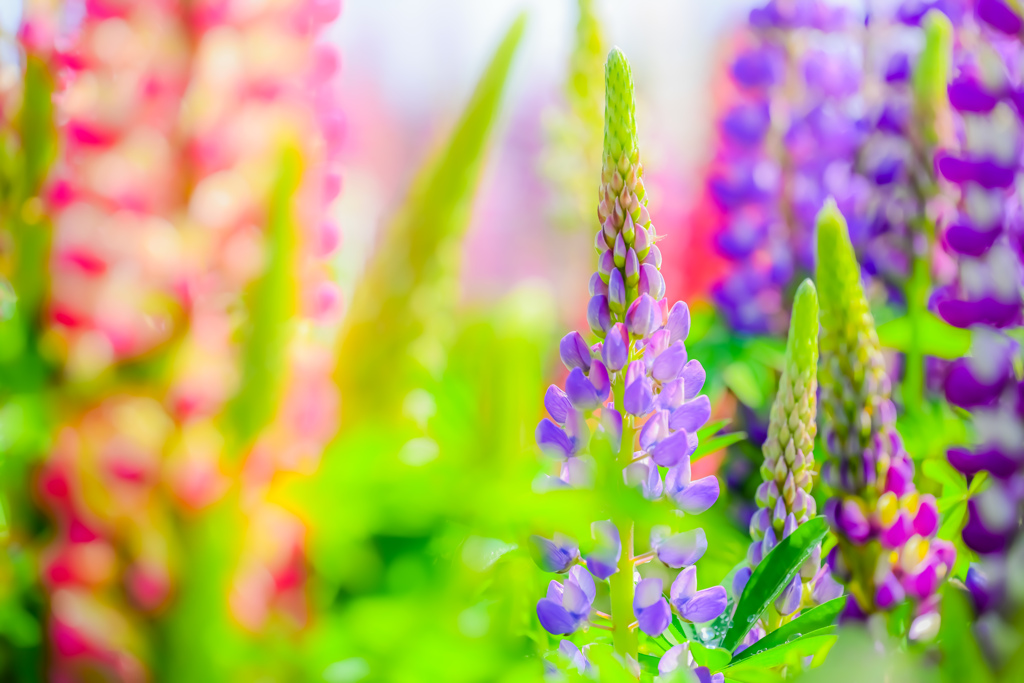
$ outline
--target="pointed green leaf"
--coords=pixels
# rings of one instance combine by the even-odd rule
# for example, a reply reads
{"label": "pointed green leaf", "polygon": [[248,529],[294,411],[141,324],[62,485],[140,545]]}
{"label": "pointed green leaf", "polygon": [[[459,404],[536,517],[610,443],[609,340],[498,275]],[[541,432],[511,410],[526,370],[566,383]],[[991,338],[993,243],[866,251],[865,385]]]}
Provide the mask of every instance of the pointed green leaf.
{"label": "pointed green leaf", "polygon": [[732,624],[720,646],[733,652],[740,642],[768,607],[791,581],[816,546],[824,539],[828,532],[828,525],[824,517],[819,516],[809,520],[780,542],[755,568],[737,604]]}
{"label": "pointed green leaf", "polygon": [[944,656],[941,671],[941,679],[950,683],[962,683],[966,681],[973,683],[987,683],[995,681],[972,630],[975,619],[965,592],[951,583],[947,583],[942,586],[941,619],[938,639]]}
{"label": "pointed green leaf", "polygon": [[725,669],[729,676],[734,678],[740,675],[742,671],[754,671],[774,668],[800,662],[804,658],[810,656],[819,657],[833,645],[836,639],[835,627],[830,626],[805,635],[797,639],[770,649],[758,650],[750,657]]}
{"label": "pointed green leaf", "polygon": [[358,401],[345,401],[346,411],[381,411],[388,414],[417,383],[416,375],[434,370],[430,361],[445,353],[440,339],[423,337],[453,303],[438,284],[457,279],[457,259],[449,258],[447,250],[455,251],[455,241],[463,235],[469,223],[471,206],[512,62],[525,28],[525,15],[520,15],[505,35],[484,72],[443,150],[419,172],[404,206],[385,233],[352,297],[339,347],[339,360],[335,377],[345,396],[359,396]]}
{"label": "pointed green leaf", "polygon": [[926,476],[942,485],[945,491],[947,489],[954,492],[965,493],[969,490],[964,475],[958,471],[945,459],[934,458],[925,461],[922,465],[922,471]]}
{"label": "pointed green leaf", "polygon": [[832,627],[846,604],[847,596],[841,596],[806,611],[799,617],[768,634],[733,658],[731,666],[755,656],[759,652],[787,646],[794,643],[799,639],[820,630]]}
{"label": "pointed green leaf", "polygon": [[[968,355],[971,343],[971,334],[969,330],[954,327],[929,312],[922,312],[917,316],[919,353],[945,359],[953,359]],[[911,318],[903,316],[879,325],[877,330],[881,346],[904,352],[911,350],[914,340]]]}
{"label": "pointed green leaf", "polygon": [[282,396],[286,374],[287,348],[292,332],[292,322],[296,313],[298,293],[296,267],[298,227],[293,214],[293,201],[301,179],[301,157],[297,149],[287,149],[283,155],[277,182],[270,200],[266,232],[266,251],[268,259],[264,272],[251,286],[246,297],[248,320],[243,332],[242,373],[239,390],[227,408],[228,420],[234,434],[236,449],[247,446],[273,418]]}
{"label": "pointed green leaf", "polygon": [[717,436],[706,440],[700,441],[698,447],[691,456],[691,462],[695,462],[705,456],[722,450],[736,443],[747,440],[747,432],[732,432],[727,434]]}

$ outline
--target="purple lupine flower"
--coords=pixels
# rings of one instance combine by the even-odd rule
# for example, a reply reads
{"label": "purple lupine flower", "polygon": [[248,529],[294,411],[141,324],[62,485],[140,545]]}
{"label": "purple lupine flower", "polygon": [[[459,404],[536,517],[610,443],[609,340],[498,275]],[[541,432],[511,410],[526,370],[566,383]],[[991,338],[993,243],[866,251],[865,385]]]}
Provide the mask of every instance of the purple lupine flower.
{"label": "purple lupine flower", "polygon": [[[559,463],[560,477],[548,479],[566,485],[577,485],[564,471],[585,463],[604,480],[621,487],[618,496],[632,496],[635,488],[651,501],[667,496],[683,513],[696,514],[711,508],[719,496],[719,483],[714,475],[692,480],[689,460],[698,446],[698,432],[711,417],[711,403],[701,392],[707,375],[697,360],[688,357],[686,343],[690,328],[690,311],[682,301],[669,306],[660,269],[659,236],[650,219],[636,139],[631,74],[623,54],[614,49],[608,57],[605,154],[598,214],[601,224],[595,239],[599,254],[597,271],[592,277],[588,321],[599,342],[590,348],[579,333],[568,334],[560,343],[560,355],[569,372],[564,388],[549,387],[544,403],[549,416],[536,428],[537,445]],[[726,592],[721,586],[696,591],[696,563],[706,551],[709,539],[699,527],[678,533],[659,528],[651,537],[651,551],[636,555],[633,523],[618,510],[611,519],[592,523],[593,544],[584,555],[586,568],[577,564],[575,541],[561,537],[530,540],[539,564],[550,571],[569,571],[565,583],[551,582],[548,596],[537,604],[541,625],[552,634],[565,634],[587,626],[594,597],[594,580],[607,581],[612,613],[595,617],[610,618],[616,652],[624,662],[638,662],[635,628],[654,637],[662,634],[671,622],[674,609],[684,621],[701,622],[712,620],[724,611]],[[638,578],[636,565],[654,558],[679,571],[666,597],[661,577]],[[590,456],[591,439],[600,439],[611,446],[611,458],[602,447],[600,459]]]}
{"label": "purple lupine flower", "polygon": [[737,265],[714,289],[714,300],[732,329],[749,333],[783,333],[788,309],[782,298],[793,277],[814,267],[811,248],[815,213],[826,196],[836,196],[846,211],[864,214],[868,196],[868,183],[851,164],[866,134],[857,110],[862,109],[860,89],[860,48],[852,15],[818,0],[782,3],[773,0],[749,14],[753,42],[736,57],[730,72],[739,92],[739,99],[723,115],[720,126],[720,147],[708,183],[710,194],[722,212],[723,221],[715,240],[720,253]]}
{"label": "purple lupine flower", "polygon": [[[891,389],[874,324],[860,279],[860,272],[844,218],[830,201],[819,214],[817,282],[821,300],[821,334],[820,403],[824,414],[823,427],[829,459],[822,468],[822,479],[830,495],[825,512],[838,539],[833,569],[853,597],[846,614],[868,615],[893,608],[905,598],[914,599],[916,624],[937,624],[935,591],[952,569],[955,552],[951,543],[935,539],[937,516],[934,498],[918,494],[913,483],[914,466],[895,427],[896,413],[890,397]],[[920,627],[914,633],[923,637]]]}
{"label": "purple lupine flower", "polygon": [[575,565],[569,572],[564,584],[554,580],[550,581],[546,597],[539,601],[536,609],[538,617],[543,627],[552,634],[571,634],[588,620],[596,593],[596,589],[593,578],[585,569]]}
{"label": "purple lupine flower", "polygon": [[1013,651],[998,634],[1016,615],[1021,603],[1019,593],[1012,590],[1013,572],[1021,566],[1024,543],[1020,530],[1020,512],[1024,498],[1024,384],[1017,381],[1013,362],[1020,357],[1020,345],[1003,331],[1022,322],[1024,210],[1017,185],[1021,176],[1021,154],[1024,149],[1024,81],[1018,66],[1024,53],[1019,33],[1023,22],[1015,9],[1001,0],[987,0],[974,4],[966,18],[954,57],[954,77],[947,91],[955,114],[959,142],[936,159],[937,170],[948,183],[946,189],[957,202],[957,212],[944,233],[944,242],[958,259],[959,279],[938,302],[938,312],[949,324],[972,329],[972,354],[951,364],[943,385],[949,402],[971,411],[977,443],[948,450],[949,463],[971,478],[985,472],[990,480],[968,503],[963,540],[980,558],[969,568],[965,583],[981,616],[974,629],[986,654],[997,667],[1007,662]]}

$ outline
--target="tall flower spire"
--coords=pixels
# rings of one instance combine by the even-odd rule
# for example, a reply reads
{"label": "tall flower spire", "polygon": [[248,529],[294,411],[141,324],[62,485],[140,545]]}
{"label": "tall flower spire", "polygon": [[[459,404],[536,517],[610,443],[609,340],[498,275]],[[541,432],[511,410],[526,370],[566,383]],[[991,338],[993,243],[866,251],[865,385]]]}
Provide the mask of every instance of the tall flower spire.
{"label": "tall flower spire", "polygon": [[[544,398],[548,416],[538,426],[535,438],[543,451],[555,459],[558,475],[547,479],[547,487],[588,487],[596,480],[616,482],[614,495],[607,502],[612,519],[594,521],[592,551],[579,556],[577,540],[556,534],[553,540],[535,537],[531,543],[542,569],[568,574],[564,582],[552,580],[536,611],[542,626],[552,634],[571,634],[592,624],[611,629],[616,652],[628,667],[637,667],[637,630],[659,637],[671,624],[673,608],[684,621],[705,622],[719,615],[726,606],[726,591],[720,586],[697,591],[695,564],[707,549],[707,538],[701,529],[675,534],[669,529],[656,529],[647,551],[637,554],[633,517],[620,501],[639,492],[650,501],[665,497],[684,513],[697,514],[708,509],[718,499],[719,483],[714,476],[692,480],[689,458],[698,446],[697,432],[711,416],[710,400],[700,393],[706,376],[698,360],[688,360],[685,344],[690,328],[689,308],[680,301],[669,307],[658,265],[654,230],[647,212],[636,130],[632,82],[628,61],[618,49],[611,50],[606,66],[605,163],[602,173],[598,239],[599,269],[591,279],[590,324],[602,341],[591,347],[578,331],[563,337],[559,354],[569,373],[564,388],[552,385]],[[662,578],[639,578],[636,565],[654,560],[679,571],[666,597]],[[689,664],[688,658],[676,648],[662,660],[663,673]],[[597,592],[594,581],[608,581],[608,606],[596,611]]]}
{"label": "tall flower spire", "polygon": [[639,159],[631,69],[623,54],[616,48],[610,52],[605,69],[606,84],[604,149],[598,215],[601,226],[595,237],[595,246],[599,254],[598,269],[590,281],[591,298],[588,310],[588,320],[594,333],[603,338],[612,324],[624,322],[627,309],[643,294],[649,294],[654,301],[660,301],[665,295],[665,282],[660,272],[661,255],[656,243],[658,236],[647,209],[647,196],[642,177],[643,169]]}
{"label": "tall flower spire", "polygon": [[848,615],[862,615],[888,610],[910,597],[916,604],[915,621],[910,632],[912,638],[929,636],[937,626],[935,590],[952,568],[955,553],[951,544],[935,539],[939,523],[934,497],[917,493],[913,482],[914,466],[895,427],[896,411],[890,396],[891,388],[874,323],[860,280],[860,272],[844,218],[830,200],[819,214],[817,224],[817,281],[821,298],[821,399],[825,442],[829,457],[822,469],[822,478],[831,496],[825,511],[839,539],[829,563],[835,574],[843,580],[854,600],[847,607]]}
{"label": "tall flower spire", "polygon": [[[811,494],[814,474],[814,443],[816,434],[818,341],[818,302],[815,288],[811,280],[804,280],[797,289],[792,313],[784,367],[776,397],[771,409],[767,440],[762,447],[764,458],[761,468],[762,483],[757,490],[758,509],[750,523],[751,544],[748,553],[749,566],[739,571],[734,581],[734,594],[740,594],[753,569],[775,545],[816,514],[816,503]],[[839,596],[842,590],[831,577],[828,568],[820,569],[820,548],[808,560],[758,625],[747,635],[746,645],[755,642],[766,633],[789,621],[798,610]]]}

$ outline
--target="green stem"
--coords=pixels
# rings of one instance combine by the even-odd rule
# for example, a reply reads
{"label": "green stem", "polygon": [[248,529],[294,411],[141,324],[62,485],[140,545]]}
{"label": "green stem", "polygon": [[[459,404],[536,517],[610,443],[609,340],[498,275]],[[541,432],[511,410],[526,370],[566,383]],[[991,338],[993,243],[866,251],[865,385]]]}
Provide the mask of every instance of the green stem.
{"label": "green stem", "polygon": [[920,230],[925,239],[924,251],[915,248],[911,275],[906,288],[907,312],[910,328],[910,343],[905,358],[906,365],[903,382],[903,399],[905,410],[911,414],[917,414],[923,405],[925,386],[925,363],[922,348],[922,323],[927,311],[927,297],[931,286],[930,269],[930,258],[933,230],[929,221],[925,220]]}
{"label": "green stem", "polygon": [[[634,589],[633,577],[634,567],[633,521],[627,514],[616,511],[612,520],[620,534],[622,549],[617,572],[609,578],[614,647],[619,654],[637,659],[637,640],[635,632],[630,630],[629,626],[634,620],[632,604]],[[621,487],[623,496],[627,493],[624,479],[621,472],[632,461],[635,430],[631,419],[623,409],[624,381],[620,376],[613,384],[614,399],[616,410],[623,415],[623,424],[621,444],[616,461],[610,463],[616,487]]]}

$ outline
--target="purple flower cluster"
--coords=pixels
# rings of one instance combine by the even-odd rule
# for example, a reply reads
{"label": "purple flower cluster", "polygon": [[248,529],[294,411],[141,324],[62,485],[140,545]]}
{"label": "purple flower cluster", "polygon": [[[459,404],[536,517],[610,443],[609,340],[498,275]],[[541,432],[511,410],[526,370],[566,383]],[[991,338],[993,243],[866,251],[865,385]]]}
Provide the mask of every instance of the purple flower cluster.
{"label": "purple flower cluster", "polygon": [[[669,498],[681,513],[698,514],[713,506],[719,495],[719,482],[713,475],[693,480],[689,461],[698,446],[698,432],[712,413],[709,397],[700,394],[707,376],[699,361],[688,358],[685,342],[690,330],[690,311],[683,301],[669,306],[662,277],[656,232],[648,214],[636,136],[632,81],[629,66],[620,50],[611,51],[606,66],[605,149],[597,236],[598,270],[592,277],[588,321],[599,341],[591,347],[578,331],[566,335],[559,344],[560,358],[569,371],[564,387],[550,386],[543,401],[548,414],[538,425],[535,438],[542,451],[557,462],[557,474],[542,479],[542,489],[589,486],[597,476],[617,483],[623,496],[634,489],[650,500]],[[576,540],[558,534],[552,539],[534,536],[530,544],[539,567],[567,575],[564,581],[551,580],[546,596],[537,603],[537,616],[543,628],[555,635],[567,635],[594,624],[612,630],[617,654],[631,667],[638,661],[635,628],[654,637],[666,632],[675,611],[682,620],[697,623],[713,620],[725,610],[727,595],[721,585],[698,591],[695,564],[707,550],[707,539],[701,528],[679,533],[656,527],[647,552],[635,555],[633,521],[620,510],[610,519],[592,523],[593,545],[582,557]],[[666,596],[662,578],[640,578],[635,565],[657,559],[669,568],[680,569]],[[577,668],[589,666],[582,651],[563,645],[562,651]],[[608,581],[609,606],[597,611],[598,592],[595,581]]]}
{"label": "purple flower cluster", "polygon": [[966,545],[980,555],[980,561],[969,569],[966,581],[981,615],[975,629],[990,659],[999,665],[1008,658],[1008,620],[1022,604],[1020,591],[1014,591],[1013,568],[1024,566],[1024,541],[1020,535],[1021,511],[1024,501],[1024,383],[1018,382],[1013,361],[1020,354],[1019,345],[1002,331],[1022,322],[1022,245],[1024,241],[1024,219],[1018,187],[1024,143],[1024,89],[1019,66],[1024,53],[1019,36],[1024,22],[1010,6],[999,0],[979,0],[960,28],[954,78],[948,89],[950,103],[957,113],[959,147],[937,157],[937,168],[959,200],[957,215],[944,234],[945,243],[959,258],[959,280],[938,302],[938,310],[948,323],[973,330],[972,355],[953,362],[945,379],[945,395],[950,402],[972,412],[977,444],[948,450],[949,463],[970,477],[987,477],[988,483],[968,504],[968,519],[962,535]]}
{"label": "purple flower cluster", "polygon": [[891,388],[874,325],[860,279],[860,271],[843,217],[830,202],[819,215],[817,281],[821,297],[821,407],[824,415],[823,428],[829,459],[822,467],[822,479],[831,496],[824,510],[839,541],[828,560],[834,575],[843,580],[854,599],[849,602],[846,615],[854,617],[892,609],[906,599],[915,601],[915,618],[910,630],[911,639],[931,637],[938,629],[937,590],[952,568],[956,551],[950,543],[935,538],[940,520],[934,496],[918,493],[914,484],[914,467],[895,425],[897,412],[891,398]]}
{"label": "purple flower cluster", "polygon": [[722,213],[723,224],[716,238],[717,250],[737,265],[714,289],[714,300],[732,328],[740,332],[785,334],[794,275],[813,269],[813,218],[827,196],[835,197],[848,215],[861,215],[868,182],[855,171],[855,157],[864,135],[860,111],[860,49],[849,13],[819,0],[773,1],[752,11],[749,20],[753,40],[733,61],[730,73],[740,97],[720,119],[721,145],[709,179],[709,191]]}

